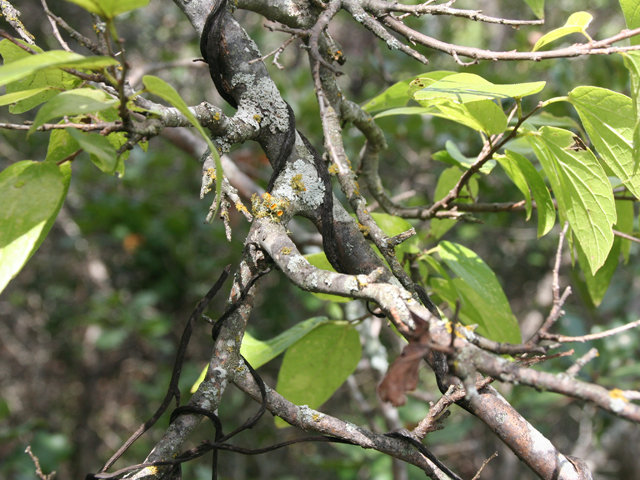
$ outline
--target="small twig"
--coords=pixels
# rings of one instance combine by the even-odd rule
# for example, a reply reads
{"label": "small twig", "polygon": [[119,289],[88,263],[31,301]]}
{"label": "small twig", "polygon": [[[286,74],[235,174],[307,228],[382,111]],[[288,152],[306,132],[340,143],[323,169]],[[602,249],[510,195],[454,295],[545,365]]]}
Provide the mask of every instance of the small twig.
{"label": "small twig", "polygon": [[8,0],[2,0],[0,3],[0,7],[1,13],[5,18],[9,24],[13,26],[13,27],[26,42],[32,45],[35,45],[34,39],[35,37],[29,32],[27,30],[23,23],[19,19],[21,13],[11,5]]}
{"label": "small twig", "polygon": [[[520,363],[525,366],[528,367],[551,359],[564,357],[573,355],[575,353],[574,349],[570,349],[572,350],[551,355],[543,355],[527,358],[521,357],[519,360]],[[555,348],[558,344],[552,345],[547,348]]]}
{"label": "small twig", "polygon": [[58,29],[58,26],[54,18],[50,14],[49,16],[50,11],[46,2],[46,0],[41,0],[42,5],[44,10],[51,25],[53,32],[54,37],[56,38],[63,49],[68,52],[72,52],[72,50],[64,40],[61,35]]}
{"label": "small twig", "polygon": [[600,354],[596,348],[592,348],[585,354],[576,360],[574,364],[566,370],[566,374],[573,378],[577,375],[582,368],[589,362],[598,356]]}
{"label": "small twig", "polygon": [[38,458],[32,451],[31,446],[27,446],[25,451],[31,458],[36,468],[36,475],[42,480],[54,480],[57,472],[53,471],[49,474],[44,474],[41,468],[40,463]]}
{"label": "small twig", "polygon": [[78,149],[77,151],[73,152],[73,153],[57,162],[56,163],[57,167],[67,162],[71,162],[74,161],[77,156],[85,150],[81,149]]}
{"label": "small twig", "polygon": [[496,458],[498,456],[498,452],[496,450],[493,455],[484,461],[482,465],[478,471],[471,480],[475,480],[479,479],[481,474],[484,469],[492,459]]}
{"label": "small twig", "polygon": [[542,339],[546,339],[564,343],[573,342],[578,342],[583,343],[589,341],[603,338],[614,335],[633,328],[640,326],[640,319],[625,325],[601,332],[587,335],[574,337],[548,333],[544,332],[541,335]]}
{"label": "small twig", "polygon": [[640,243],[640,239],[631,235],[618,231],[614,229],[613,232],[614,235],[619,237],[636,243]]}
{"label": "small twig", "polygon": [[451,320],[451,337],[449,347],[453,349],[456,336],[456,330],[459,320],[459,315],[461,307],[461,303],[460,298],[456,298],[455,311],[453,316]]}
{"label": "small twig", "polygon": [[250,65],[259,61],[264,61],[268,58],[273,55],[274,57],[272,64],[281,70],[285,68],[278,62],[280,54],[285,50],[287,46],[302,35],[301,33],[294,33],[281,45],[277,48],[271,52],[263,56],[249,61],[248,64]]}
{"label": "small twig", "polygon": [[552,288],[553,300],[553,305],[548,317],[543,324],[526,344],[538,344],[543,338],[551,327],[564,313],[561,309],[565,301],[571,293],[571,288],[568,286],[560,297],[559,272],[561,264],[563,242],[569,227],[569,223],[565,222],[564,229],[560,232],[558,246],[553,272]]}

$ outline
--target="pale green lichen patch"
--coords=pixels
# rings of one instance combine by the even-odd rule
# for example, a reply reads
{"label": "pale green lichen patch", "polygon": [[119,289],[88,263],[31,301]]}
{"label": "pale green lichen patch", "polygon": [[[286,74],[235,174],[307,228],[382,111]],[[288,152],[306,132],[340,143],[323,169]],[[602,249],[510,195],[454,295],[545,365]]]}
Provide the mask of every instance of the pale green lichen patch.
{"label": "pale green lichen patch", "polygon": [[273,190],[273,194],[293,200],[294,198],[300,201],[310,208],[316,208],[321,205],[324,199],[325,189],[324,183],[320,180],[313,164],[308,163],[300,158],[291,164],[287,165],[276,184]]}

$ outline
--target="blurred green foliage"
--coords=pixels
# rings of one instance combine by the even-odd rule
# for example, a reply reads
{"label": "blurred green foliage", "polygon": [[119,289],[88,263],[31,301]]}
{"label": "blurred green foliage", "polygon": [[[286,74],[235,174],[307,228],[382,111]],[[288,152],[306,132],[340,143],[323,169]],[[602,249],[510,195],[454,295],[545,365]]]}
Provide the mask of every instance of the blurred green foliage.
{"label": "blurred green foliage", "polygon": [[[152,139],[147,154],[136,148],[127,160],[124,178],[106,177],[83,154],[73,163],[74,176],[63,214],[33,259],[0,297],[0,316],[4,325],[0,335],[0,479],[33,479],[33,465],[23,449],[30,444],[46,472],[57,469],[62,478],[81,478],[89,471],[95,472],[132,431],[152,414],[166,391],[178,338],[192,308],[211,286],[226,263],[237,264],[248,225],[242,216],[233,214],[234,240],[227,243],[221,223],[203,224],[209,205],[199,200],[200,165],[162,138]],[[346,97],[362,104],[395,82],[427,71],[451,70],[477,74],[494,83],[546,81],[545,98],[564,95],[578,85],[594,85],[629,94],[628,74],[619,55],[537,62],[483,63],[462,70],[450,57],[418,48],[432,63],[425,67],[386,47],[341,12],[329,28],[348,58],[340,81]],[[478,214],[482,224],[460,222],[443,237],[471,249],[494,270],[524,331],[529,334],[550,307],[550,271],[558,241],[555,232],[536,240],[535,214],[529,223],[522,213]],[[407,205],[428,203],[433,196],[439,174],[450,166],[430,158],[452,140],[464,156],[474,157],[481,146],[479,137],[468,129],[436,118],[409,116],[379,119],[390,147],[381,157],[381,177],[391,195],[415,190]],[[221,478],[391,479],[391,459],[356,447],[303,444],[255,458],[222,452]],[[571,13],[587,9],[595,18],[588,30],[594,38],[605,38],[625,28],[617,2],[559,0],[547,6],[547,26],[517,29],[440,17],[409,20],[408,24],[446,42],[503,50],[531,50],[540,33],[562,26]],[[182,13],[168,0],[119,17],[116,21],[135,75],[146,65],[199,57],[198,40]],[[635,320],[639,311],[637,246],[633,246],[629,266],[617,269],[610,287],[598,309],[590,302],[582,274],[564,265],[562,282],[575,290],[556,331],[570,336],[591,333]],[[305,318],[326,314],[333,318],[345,318],[339,307],[297,290],[277,271],[264,278],[248,330],[259,339],[270,339]],[[575,358],[595,345],[601,355],[582,369],[578,377],[612,387],[638,389],[640,344],[636,331],[574,347],[577,355],[548,361],[542,368],[556,373],[569,367]],[[550,393],[533,392],[523,387],[504,387],[501,392],[521,413],[563,450],[570,454],[588,407]],[[499,448],[497,441],[465,413],[455,408],[444,429],[429,436],[426,443],[454,469],[470,478],[483,460]],[[295,43],[280,57],[285,70],[266,64],[297,116],[297,125],[317,147],[322,145],[322,131],[305,52]],[[228,109],[215,92],[206,69],[195,65],[152,71],[173,85],[191,106],[205,100]],[[0,130],[0,169],[19,160],[45,158],[49,134],[37,132],[27,138],[22,132]],[[206,363],[212,346],[207,326],[202,324],[196,329],[180,386],[184,396]],[[27,26],[43,49],[58,48],[38,1],[24,0],[17,5]],[[479,195],[484,202],[505,202],[521,196],[504,171],[479,180]],[[219,412],[225,425],[238,425],[258,407],[235,389],[226,392]],[[271,171],[256,145],[241,145],[232,152],[232,158],[264,186]],[[288,36],[267,31],[259,15],[239,11],[237,15],[264,53],[277,48]],[[245,447],[260,447],[297,436],[291,429],[275,432],[269,421],[237,439]],[[607,435],[622,428],[618,421],[603,413],[591,413],[593,447],[613,456]],[[361,425],[369,420],[342,389],[321,409]],[[523,2],[482,1],[483,13],[511,18],[534,18]],[[145,457],[169,421],[163,417],[155,429],[137,442],[118,465],[134,463]],[[51,2],[50,8],[88,36],[92,35],[90,18],[67,2]],[[399,410],[401,423],[411,429],[426,413],[426,403],[412,398]],[[364,139],[355,128],[345,128],[345,144],[349,157],[356,160]],[[211,469],[205,461],[184,466],[184,478],[209,478]],[[630,467],[620,463],[599,474],[601,478],[629,479]],[[375,379],[362,374],[361,388],[368,400],[375,405]],[[275,386],[279,359],[259,370],[267,383]],[[487,478],[498,478],[508,462],[500,457],[487,466]],[[415,221],[421,248],[434,247],[425,224]],[[548,108],[554,115],[578,118],[569,104],[559,103]],[[208,314],[214,319],[224,308],[226,289],[209,307]],[[192,439],[212,438],[212,428],[204,423]],[[421,391],[436,393],[435,383],[425,373]],[[370,422],[381,431],[387,430],[380,414]],[[520,465],[513,478],[533,477]],[[476,2],[459,0],[457,8],[475,8]],[[524,99],[525,113],[541,98]],[[409,479],[425,477],[410,466]],[[15,121],[2,111],[0,121]],[[382,341],[394,353],[393,340]],[[571,44],[578,36],[559,41]],[[22,118],[33,121],[34,111]]]}

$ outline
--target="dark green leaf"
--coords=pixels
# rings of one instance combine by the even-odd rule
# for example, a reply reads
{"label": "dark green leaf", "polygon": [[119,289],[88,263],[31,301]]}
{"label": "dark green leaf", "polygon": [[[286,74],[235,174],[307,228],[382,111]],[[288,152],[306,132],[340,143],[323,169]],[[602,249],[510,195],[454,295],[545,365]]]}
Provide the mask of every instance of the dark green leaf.
{"label": "dark green leaf", "polygon": [[[617,221],[614,227],[615,230],[631,235],[633,233],[634,213],[633,202],[626,200],[615,200],[617,216]],[[625,263],[628,264],[631,245],[631,241],[620,238],[621,244],[621,250]]]}
{"label": "dark green leaf", "polygon": [[[437,183],[434,195],[434,201],[438,201],[445,197],[461,178],[463,172],[458,167],[451,167],[441,173]],[[457,221],[456,219],[439,219],[433,218],[430,222],[430,236],[435,240],[439,239],[449,230],[454,226]],[[477,181],[473,177],[468,184],[461,190],[461,197],[470,197],[475,198],[478,192],[478,186]],[[457,201],[461,203],[472,203],[472,198],[459,198]],[[470,187],[471,193],[469,191]]]}
{"label": "dark green leaf", "polygon": [[525,179],[530,189],[536,202],[538,218],[538,226],[537,233],[539,238],[549,232],[555,223],[556,214],[555,207],[548,189],[539,173],[527,158],[515,152],[508,150],[505,153],[505,157],[511,161],[513,166],[517,167]]}
{"label": "dark green leaf", "polygon": [[536,17],[540,19],[544,18],[544,8],[545,0],[524,0],[529,6],[532,10]]}
{"label": "dark green leaf", "polygon": [[588,292],[593,304],[597,307],[600,305],[609,286],[619,262],[621,247],[621,239],[617,237],[614,240],[613,245],[605,262],[601,268],[593,275],[590,268],[589,263],[584,253],[579,244],[576,244],[580,266],[584,274]]}
{"label": "dark green leaf", "polygon": [[92,161],[100,170],[108,174],[113,174],[117,166],[117,154],[115,149],[109,140],[103,136],[97,133],[83,133],[75,129],[69,129],[68,133],[80,146],[85,152],[89,153]]}

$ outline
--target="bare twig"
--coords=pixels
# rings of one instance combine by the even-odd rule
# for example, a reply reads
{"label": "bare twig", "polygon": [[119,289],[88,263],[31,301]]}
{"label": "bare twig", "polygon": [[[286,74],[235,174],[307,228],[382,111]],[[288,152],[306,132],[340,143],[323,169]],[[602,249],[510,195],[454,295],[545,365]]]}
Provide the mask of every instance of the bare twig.
{"label": "bare twig", "polygon": [[475,480],[479,479],[482,472],[491,460],[497,457],[498,456],[498,452],[497,451],[484,461],[482,465],[478,471],[471,480]]}
{"label": "bare twig", "polygon": [[40,480],[54,480],[56,477],[56,472],[54,471],[48,474],[44,474],[41,468],[40,463],[38,458],[32,451],[31,446],[27,446],[25,451],[31,458],[35,466],[36,470],[36,474]]}
{"label": "bare twig", "polygon": [[614,235],[619,237],[636,243],[640,243],[640,239],[631,235],[618,231],[614,229],[613,232]]}
{"label": "bare twig", "polygon": [[584,366],[589,362],[598,356],[600,354],[596,348],[589,349],[589,351],[579,358],[576,361],[572,366],[567,369],[566,374],[571,377],[575,377]]}
{"label": "bare twig", "polygon": [[51,13],[45,0],[41,0],[42,5],[44,10],[47,15],[49,22],[51,25],[54,37],[56,38],[61,46],[65,51],[72,52],[72,50],[64,40],[61,35],[58,29],[58,26],[54,18],[49,14]]}
{"label": "bare twig", "polygon": [[544,332],[540,335],[544,339],[553,340],[561,343],[576,342],[583,343],[589,341],[603,338],[614,335],[633,328],[640,326],[640,319],[625,325],[601,332],[587,335],[574,337],[555,334]]}

